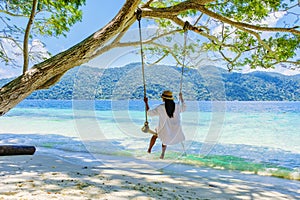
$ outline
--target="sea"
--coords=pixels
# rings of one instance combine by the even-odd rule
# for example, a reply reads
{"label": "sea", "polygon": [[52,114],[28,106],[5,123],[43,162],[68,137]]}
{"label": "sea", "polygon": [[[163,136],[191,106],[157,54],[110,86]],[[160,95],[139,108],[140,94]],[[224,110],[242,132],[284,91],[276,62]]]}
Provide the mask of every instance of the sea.
{"label": "sea", "polygon": [[[280,101],[273,102],[259,101],[244,102],[236,101],[187,101],[187,111],[182,113],[182,126],[186,140],[182,143],[168,146],[163,164],[155,167],[162,168],[168,165],[184,164],[185,165],[210,167],[222,170],[231,170],[268,176],[272,176],[300,181],[300,102]],[[137,159],[141,161],[151,160],[160,161],[161,141],[158,139],[150,155],[146,152],[152,134],[142,131],[145,121],[149,122],[149,127],[154,130],[158,121],[156,117],[151,118],[146,116],[144,102],[139,100],[24,100],[0,119],[0,144],[32,145],[36,147],[36,153],[45,153],[69,157],[75,156],[98,161],[104,164],[108,162],[99,155],[117,156]],[[161,103],[160,101],[150,101],[150,107],[152,108]]]}

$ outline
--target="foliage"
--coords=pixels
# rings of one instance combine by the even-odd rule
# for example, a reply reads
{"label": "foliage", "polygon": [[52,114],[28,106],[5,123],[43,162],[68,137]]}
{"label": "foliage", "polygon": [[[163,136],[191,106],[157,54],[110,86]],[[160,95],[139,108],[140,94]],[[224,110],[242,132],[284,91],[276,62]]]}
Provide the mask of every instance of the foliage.
{"label": "foliage", "polygon": [[[0,20],[3,28],[0,31],[0,60],[8,65],[19,66],[15,59],[22,51],[22,45],[25,28],[21,25],[30,17],[32,6],[32,0],[5,0],[0,2]],[[61,35],[66,36],[66,34],[70,29],[71,26],[82,19],[82,11],[78,8],[85,4],[85,0],[58,0],[54,1],[46,0],[39,0],[30,37],[32,39],[39,36],[52,36],[57,37]],[[14,55],[10,55],[11,52],[7,52],[5,45],[8,41],[12,47],[19,49]],[[39,62],[46,58],[43,57],[39,57]],[[31,57],[32,60],[36,55]]]}
{"label": "foliage", "polygon": [[[164,12],[169,12],[170,17],[155,18],[154,21],[159,27],[170,32],[182,29],[184,21],[188,21],[190,26],[190,32],[195,32],[199,35],[194,37],[192,42],[196,43],[199,49],[203,49],[213,54],[215,60],[220,60],[220,64],[226,65],[229,70],[239,67],[249,66],[253,68],[259,67],[270,68],[283,63],[290,68],[295,68],[300,66],[300,61],[298,60],[300,49],[299,14],[296,9],[299,9],[297,4],[298,2],[293,0],[287,1],[269,0],[265,1],[253,0],[242,1],[238,0],[230,1],[210,1],[204,5],[198,4],[197,1],[181,1],[169,0],[167,1],[153,1],[149,6],[145,6],[145,9],[160,10]],[[174,46],[170,45],[167,54],[177,57],[181,54]],[[269,21],[275,17],[272,22]],[[153,47],[148,49],[155,49]]]}
{"label": "foliage", "polygon": [[264,18],[268,16],[269,12],[271,12],[278,11],[281,5],[280,6],[280,1],[274,0],[270,0],[262,1],[258,0],[244,1],[237,0],[229,1],[222,1],[218,0],[208,5],[207,6],[207,7],[220,14],[229,18],[231,18],[237,21],[239,21],[250,22],[263,20]]}
{"label": "foliage", "polygon": [[62,35],[66,36],[66,32],[69,32],[71,26],[82,19],[82,11],[78,8],[84,4],[86,0],[72,0],[74,1],[62,0],[53,1],[47,0],[42,0],[39,4],[39,12],[46,12],[47,18],[42,20],[36,19],[35,26],[36,26],[34,30],[38,33],[43,35],[56,36]]}
{"label": "foliage", "polygon": [[[184,21],[189,22],[189,29],[194,33],[196,29],[199,35],[191,41],[198,45],[196,49],[204,49],[209,52],[214,52],[215,59],[223,60],[223,64],[227,64],[228,69],[232,70],[233,68],[247,65],[253,68],[260,67],[269,68],[280,63],[284,63],[290,67],[298,67],[300,61],[296,59],[300,51],[299,14],[293,11],[297,6],[297,2],[293,0],[284,1],[272,0],[263,1],[255,0],[239,1],[241,0],[227,1],[208,1],[203,5],[194,1],[174,0],[154,1],[156,0],[147,1],[145,0],[141,2],[141,8],[161,12],[155,16],[144,16],[149,18],[149,23],[156,23],[162,31],[158,31],[158,38],[163,32],[166,42],[168,39],[169,44],[160,44],[156,41],[150,42],[147,50],[157,57],[158,62],[159,61],[171,55],[180,63],[182,53],[170,39],[172,34],[181,31]],[[71,0],[73,1],[61,0],[54,1],[46,0],[40,0],[34,23],[33,32],[31,36],[38,35],[53,36],[66,35],[72,25],[81,20],[82,13],[79,7],[85,4],[85,0]],[[16,25],[12,26],[7,23],[17,16],[28,17],[31,11],[32,1],[5,0],[0,5],[2,12],[6,15],[0,16],[5,25],[3,31],[10,40],[15,42],[21,49],[20,40],[20,31],[23,32],[23,28]],[[269,24],[267,19],[279,13],[284,13],[284,16],[280,19],[285,27],[278,25],[273,26]],[[13,62],[13,59],[8,57],[3,48],[0,52],[1,59],[8,63]],[[193,51],[195,47],[191,50],[189,45],[187,49]]]}
{"label": "foliage", "polygon": [[[247,26],[242,29],[230,27],[224,30],[222,38],[223,43],[232,41],[231,34],[235,39],[231,44],[230,51],[233,51],[238,56],[238,60],[230,63],[232,69],[235,65],[240,66],[250,65],[253,68],[259,67],[269,68],[278,63],[287,61],[290,58],[295,58],[297,50],[300,50],[300,42],[299,35],[291,34],[271,34],[268,36],[263,36],[263,31],[257,31],[257,36],[251,32]],[[275,15],[282,8],[287,10],[289,5],[283,4],[279,1],[272,0],[264,1],[253,0],[249,1],[242,1],[236,0],[234,1],[217,1],[210,5],[207,6],[217,13],[239,22],[248,23],[260,27],[268,27],[266,19],[271,15]],[[238,55],[238,53],[244,53],[242,52],[251,53],[250,57]],[[295,63],[295,65],[299,65],[299,63]],[[290,1],[291,4],[293,1]]]}

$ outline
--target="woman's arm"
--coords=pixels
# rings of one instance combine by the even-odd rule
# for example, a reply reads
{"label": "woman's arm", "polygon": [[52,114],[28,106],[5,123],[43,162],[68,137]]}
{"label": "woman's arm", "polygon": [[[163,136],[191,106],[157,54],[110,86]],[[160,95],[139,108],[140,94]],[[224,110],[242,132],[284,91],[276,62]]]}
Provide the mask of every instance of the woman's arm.
{"label": "woman's arm", "polygon": [[179,99],[181,103],[184,103],[184,101],[181,91],[179,94]]}
{"label": "woman's arm", "polygon": [[179,97],[181,108],[180,106],[181,112],[184,112],[186,109],[186,105],[184,101],[182,93],[180,91],[179,96]]}
{"label": "woman's arm", "polygon": [[145,107],[146,105],[146,111],[150,110],[149,109],[148,98],[146,97],[144,97]]}

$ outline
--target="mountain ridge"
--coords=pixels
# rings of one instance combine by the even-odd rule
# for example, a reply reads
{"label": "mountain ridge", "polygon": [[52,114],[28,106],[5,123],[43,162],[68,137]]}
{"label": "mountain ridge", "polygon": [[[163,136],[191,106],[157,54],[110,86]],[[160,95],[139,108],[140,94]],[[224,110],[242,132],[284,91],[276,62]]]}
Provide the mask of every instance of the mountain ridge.
{"label": "mountain ridge", "polygon": [[[183,82],[183,92],[185,99],[190,100],[205,101],[216,100],[239,101],[300,101],[300,75],[287,76],[275,73],[257,71],[243,74],[235,72],[228,72],[227,70],[212,66],[207,66],[197,69],[188,68],[184,69]],[[74,68],[70,70],[62,77],[60,81],[50,88],[46,90],[35,91],[26,99],[67,99],[65,100],[77,99],[143,99],[143,83],[140,63],[132,63],[123,67],[109,68],[105,69],[95,68],[84,66]],[[146,67],[145,72],[147,95],[150,99],[159,99],[162,91],[169,88],[176,95],[179,91],[181,76],[181,68],[173,66],[159,65],[158,66]],[[0,79],[0,86],[3,85],[12,79]]]}

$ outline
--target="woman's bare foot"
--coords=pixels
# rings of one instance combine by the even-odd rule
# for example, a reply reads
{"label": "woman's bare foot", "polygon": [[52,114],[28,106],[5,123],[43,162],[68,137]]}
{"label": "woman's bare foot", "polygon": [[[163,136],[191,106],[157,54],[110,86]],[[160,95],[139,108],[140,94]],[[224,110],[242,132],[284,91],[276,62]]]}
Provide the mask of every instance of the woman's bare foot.
{"label": "woman's bare foot", "polygon": [[160,159],[164,159],[165,152],[167,147],[167,145],[162,144],[162,152],[160,158]]}
{"label": "woman's bare foot", "polygon": [[164,159],[164,154],[162,153],[160,157],[160,159]]}

